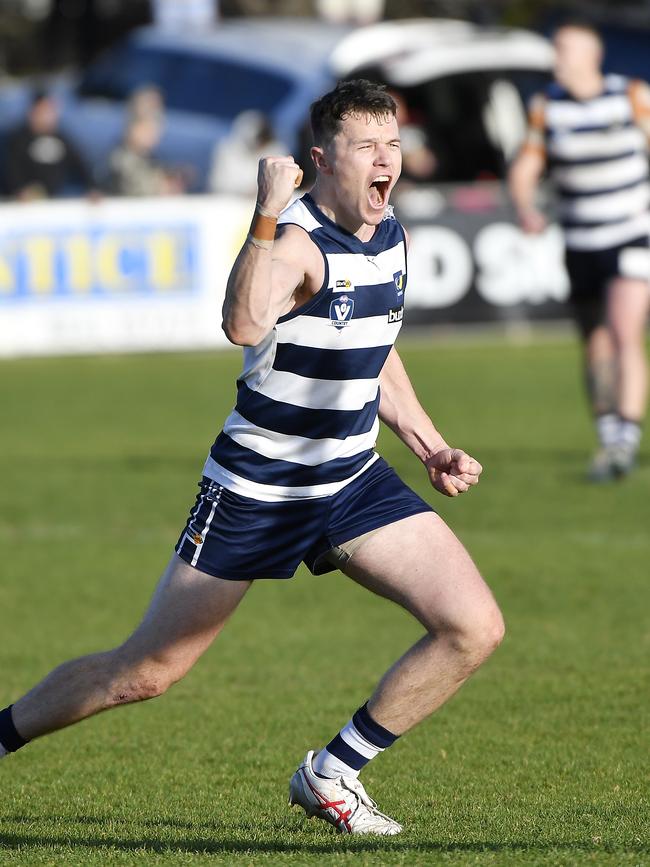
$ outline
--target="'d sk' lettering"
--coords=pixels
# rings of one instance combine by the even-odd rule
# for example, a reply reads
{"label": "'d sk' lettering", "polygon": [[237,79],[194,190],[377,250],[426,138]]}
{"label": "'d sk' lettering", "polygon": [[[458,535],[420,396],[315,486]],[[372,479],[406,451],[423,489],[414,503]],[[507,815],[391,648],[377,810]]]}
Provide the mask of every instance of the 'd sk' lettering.
{"label": "'d sk' lettering", "polygon": [[354,301],[346,295],[342,295],[330,303],[330,324],[340,330],[344,327],[349,325],[352,318],[354,307]]}

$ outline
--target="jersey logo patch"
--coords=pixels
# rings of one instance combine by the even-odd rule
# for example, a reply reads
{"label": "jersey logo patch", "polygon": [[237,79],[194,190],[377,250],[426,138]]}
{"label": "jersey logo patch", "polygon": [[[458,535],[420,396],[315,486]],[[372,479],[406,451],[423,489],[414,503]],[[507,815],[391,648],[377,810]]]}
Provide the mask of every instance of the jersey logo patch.
{"label": "jersey logo patch", "polygon": [[337,279],[335,285],[335,291],[345,290],[350,291],[354,291],[354,287],[352,287],[352,282],[348,279]]}
{"label": "jersey logo patch", "polygon": [[401,270],[394,273],[393,277],[397,292],[398,297],[403,295],[404,274]]}
{"label": "jersey logo patch", "polygon": [[402,321],[403,317],[403,306],[390,309],[388,313],[388,323],[394,323]]}
{"label": "jersey logo patch", "polygon": [[347,297],[347,295],[343,295],[331,302],[329,311],[330,317],[330,324],[339,329],[349,325],[352,318],[354,307],[354,300]]}

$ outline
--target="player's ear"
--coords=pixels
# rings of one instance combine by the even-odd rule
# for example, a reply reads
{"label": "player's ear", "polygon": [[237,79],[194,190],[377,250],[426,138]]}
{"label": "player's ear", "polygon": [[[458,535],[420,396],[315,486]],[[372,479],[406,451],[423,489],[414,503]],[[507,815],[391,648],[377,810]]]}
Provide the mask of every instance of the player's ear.
{"label": "player's ear", "polygon": [[322,173],[327,174],[332,174],[332,169],[324,148],[317,146],[313,146],[311,149],[311,157],[317,170]]}

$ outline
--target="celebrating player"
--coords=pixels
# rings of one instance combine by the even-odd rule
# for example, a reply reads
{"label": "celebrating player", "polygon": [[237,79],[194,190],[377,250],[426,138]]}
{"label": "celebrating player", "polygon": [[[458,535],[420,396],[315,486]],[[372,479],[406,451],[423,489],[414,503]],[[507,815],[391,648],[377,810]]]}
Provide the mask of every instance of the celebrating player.
{"label": "celebrating player", "polygon": [[407,281],[406,238],[387,202],[402,167],[394,101],[382,87],[360,80],[341,84],[311,107],[317,182],[312,192],[289,205],[301,170],[291,157],[268,158],[260,162],[257,206],[249,234],[230,273],[222,323],[229,340],[245,347],[237,401],[207,457],[196,503],[142,623],[120,648],[67,662],[0,715],[0,752],[13,752],[28,741],[112,707],[157,696],[185,674],[215,638],[254,580],[290,578],[303,560],[316,576],[337,568],[368,589],[401,605],[423,625],[426,634],[389,669],[371,696],[324,748],[307,754],[290,782],[290,801],[345,833],[391,835],[402,831],[400,824],[379,811],[357,777],[364,765],[443,704],[500,643],[504,625],[496,603],[465,549],[430,506],[408,488],[374,450],[381,418],[421,461],[434,489],[452,498],[478,483],[481,465],[460,449],[450,448],[420,405],[393,344],[400,328]]}
{"label": "celebrating player", "polygon": [[592,481],[607,481],[631,472],[635,464],[646,406],[648,373],[645,346],[645,326],[650,305],[648,141],[650,134],[650,90],[644,82],[601,73],[602,45],[598,33],[584,23],[567,23],[557,30],[554,40],[556,52],[556,81],[531,101],[529,135],[510,172],[510,188],[524,231],[537,232],[543,230],[546,218],[534,207],[534,194],[547,161],[557,190],[566,246],[566,262],[571,284],[571,301],[585,347],[586,380],[600,445],[588,472]]}

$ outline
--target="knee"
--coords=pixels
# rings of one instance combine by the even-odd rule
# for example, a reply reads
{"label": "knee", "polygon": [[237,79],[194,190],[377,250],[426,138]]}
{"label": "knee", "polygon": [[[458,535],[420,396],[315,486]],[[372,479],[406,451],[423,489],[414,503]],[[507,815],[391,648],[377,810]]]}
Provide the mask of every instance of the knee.
{"label": "knee", "polygon": [[148,700],[163,695],[173,684],[179,680],[181,675],[175,675],[173,669],[155,660],[149,659],[126,663],[120,659],[119,651],[115,653],[116,658],[108,691],[108,702],[110,706],[115,706]]}
{"label": "knee", "polygon": [[493,653],[503,640],[505,633],[505,626],[503,617],[498,607],[495,604],[488,609],[484,609],[465,622],[454,625],[450,634],[450,641],[456,652],[466,660],[470,670],[477,668]]}

